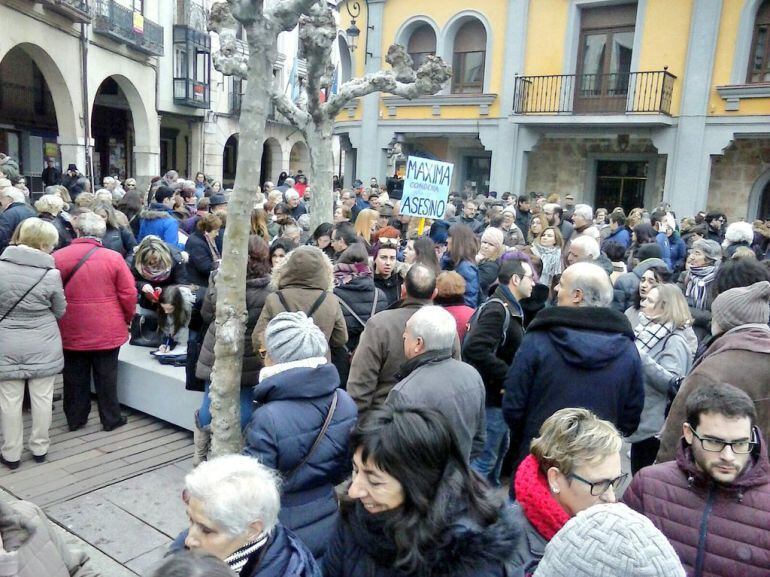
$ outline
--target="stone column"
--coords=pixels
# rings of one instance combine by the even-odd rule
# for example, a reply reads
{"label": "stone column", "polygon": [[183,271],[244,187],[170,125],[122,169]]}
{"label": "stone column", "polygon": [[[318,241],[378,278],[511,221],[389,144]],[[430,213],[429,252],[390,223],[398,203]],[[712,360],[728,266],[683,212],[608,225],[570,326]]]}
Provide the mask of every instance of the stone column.
{"label": "stone column", "polygon": [[69,164],[75,164],[82,174],[87,174],[86,163],[87,158],[84,140],[70,137],[65,137],[59,136],[57,140],[61,153],[62,173],[65,173]]}
{"label": "stone column", "polygon": [[[364,146],[358,147],[356,176],[366,183],[372,177],[376,177],[380,181],[384,181],[385,175],[380,172],[385,163],[383,150],[373,145],[377,140],[379,124],[379,115],[380,93],[376,92],[362,98],[361,142]],[[386,66],[381,50],[385,0],[368,0],[368,18],[363,19],[362,23],[364,27],[368,24],[375,28],[363,30],[367,40],[360,40],[358,49],[362,52],[361,57],[366,58],[365,73],[374,73]],[[371,56],[364,54],[367,50]]]}
{"label": "stone column", "polygon": [[663,199],[671,203],[672,208],[681,216],[691,215],[706,208],[710,175],[711,159],[705,143],[706,122],[716,47],[722,8],[723,0],[695,0],[692,11],[692,17],[683,84],[681,88],[682,98],[679,115],[679,121],[673,153],[668,160],[666,186]]}
{"label": "stone column", "polygon": [[160,175],[160,159],[159,148],[155,146],[144,147],[134,146],[135,172],[134,177],[137,181],[137,188],[140,190],[147,190],[152,177]]}

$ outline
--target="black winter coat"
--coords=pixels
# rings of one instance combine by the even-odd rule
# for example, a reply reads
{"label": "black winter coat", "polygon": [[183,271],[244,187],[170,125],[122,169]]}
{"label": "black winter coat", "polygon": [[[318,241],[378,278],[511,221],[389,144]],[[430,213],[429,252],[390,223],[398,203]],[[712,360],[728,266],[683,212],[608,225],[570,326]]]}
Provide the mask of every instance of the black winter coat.
{"label": "black winter coat", "polygon": [[[386,309],[389,305],[386,295],[381,289],[377,288],[372,278],[356,277],[347,283],[335,286],[334,293],[340,301],[345,303],[365,324],[372,315],[373,305],[375,314]],[[359,340],[364,327],[344,305],[342,309],[348,332],[347,349],[352,353],[358,345]]]}
{"label": "black winter coat", "polygon": [[[502,391],[509,368],[524,337],[523,320],[520,307],[508,297],[499,285],[492,296],[508,303],[507,311],[501,304],[494,302],[486,304],[467,333],[463,342],[462,355],[464,362],[470,364],[480,373],[486,389],[486,407],[502,407]],[[500,347],[506,314],[511,316],[504,344]]]}
{"label": "black winter coat", "polygon": [[76,233],[70,222],[66,221],[61,215],[54,216],[49,213],[41,213],[37,216],[42,220],[49,222],[55,226],[59,235],[59,240],[55,248],[55,250],[68,246],[75,237],[76,239]]}
{"label": "black winter coat", "polygon": [[[241,376],[241,388],[253,387],[258,383],[260,370],[263,366],[263,362],[255,352],[252,345],[252,334],[263,308],[265,300],[272,291],[269,286],[269,276],[255,279],[246,279],[246,305],[248,314],[244,336],[244,349]],[[202,344],[195,373],[197,378],[209,381],[214,362],[214,348],[216,337],[216,325],[215,321],[216,307],[216,284],[212,281],[204,298],[201,314],[203,322],[209,326]]]}
{"label": "black winter coat", "polygon": [[[304,367],[293,368],[263,379],[254,389],[255,410],[246,429],[244,454],[258,458],[261,463],[279,472],[284,480],[281,490],[281,507],[279,518],[282,524],[296,533],[308,547],[317,559],[322,558],[337,521],[338,507],[335,486],[350,476],[351,464],[348,448],[349,435],[356,423],[357,413],[356,405],[346,392],[338,390],[339,380],[336,369],[329,363],[314,368]],[[306,458],[321,430],[330,408],[335,391],[338,396],[335,411],[325,435],[306,463],[290,476],[290,472]]]}
{"label": "black winter coat", "polygon": [[2,253],[9,244],[15,230],[19,223],[28,218],[37,216],[36,212],[32,207],[25,203],[21,202],[16,202],[9,205],[0,215],[0,253]]}
{"label": "black winter coat", "polygon": [[[427,568],[418,574],[422,577],[502,577],[506,574],[505,567],[520,537],[520,533],[508,511],[503,508],[496,522],[484,527],[459,514],[455,522],[437,540],[426,561]],[[327,550],[323,565],[323,577],[413,577],[394,568],[391,559],[394,553],[387,547],[390,540],[383,528],[390,513],[369,514],[359,502],[343,505],[340,520]],[[456,498],[447,502],[458,502]]]}
{"label": "black winter coat", "polygon": [[208,286],[210,274],[214,268],[214,255],[204,234],[198,230],[194,230],[186,242],[185,249],[189,256],[187,267],[188,278],[190,283],[200,286]]}
{"label": "black winter coat", "polygon": [[125,260],[134,278],[139,298],[139,303],[142,308],[155,309],[156,305],[147,300],[142,292],[142,288],[145,284],[149,284],[154,287],[158,287],[163,288],[174,285],[185,285],[189,282],[187,277],[186,266],[182,258],[181,251],[173,246],[166,244],[171,254],[172,260],[172,266],[169,277],[163,281],[150,281],[142,277],[134,265],[134,253],[129,253]]}
{"label": "black winter coat", "polygon": [[137,243],[130,228],[114,228],[108,226],[105,234],[102,239],[102,244],[104,247],[119,253],[125,258],[127,255],[132,254]]}
{"label": "black winter coat", "polygon": [[389,277],[374,276],[374,285],[382,291],[386,297],[388,306],[401,299],[401,288],[403,280],[400,274],[399,274],[394,270]]}
{"label": "black winter coat", "polygon": [[517,464],[529,453],[531,439],[537,436],[543,422],[559,409],[570,407],[583,407],[591,410],[603,419],[609,420],[626,436],[632,434],[638,427],[644,403],[644,391],[641,361],[634,342],[635,335],[628,320],[624,315],[609,308],[593,307],[557,307],[543,309],[530,325],[508,373],[502,406],[505,419],[511,431],[511,445]]}

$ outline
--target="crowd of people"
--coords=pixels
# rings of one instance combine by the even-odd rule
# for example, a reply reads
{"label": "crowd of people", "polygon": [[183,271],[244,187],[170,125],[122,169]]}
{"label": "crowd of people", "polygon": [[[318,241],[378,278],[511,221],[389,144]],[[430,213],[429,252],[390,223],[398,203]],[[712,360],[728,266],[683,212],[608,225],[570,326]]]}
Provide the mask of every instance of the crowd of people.
{"label": "crowd of people", "polygon": [[73,432],[87,423],[93,378],[102,425],[107,432],[125,424],[117,394],[118,350],[130,340],[184,360],[188,388],[205,392],[195,419],[195,466],[185,480],[183,504],[191,522],[153,577],[210,575],[359,577],[454,576],[765,576],[770,574],[770,469],[765,442],[770,430],[770,223],[728,222],[716,211],[678,219],[664,204],[651,211],[576,204],[574,195],[451,194],[446,216],[420,227],[417,219],[399,214],[399,201],[380,188],[376,179],[337,190],[333,221],[308,230],[313,190],[302,173],[265,183],[253,203],[245,287],[247,313],[240,395],[243,454],[210,458],[211,414],[209,393],[215,357],[217,283],[230,193],[201,173],[188,182],[172,170],[140,192],[136,181],[107,178],[93,194],[74,166],[33,205],[18,184],[18,173],[0,168],[0,291],[0,424],[3,434],[0,463],[16,470],[23,450],[22,403],[28,390],[33,423],[28,444],[36,462],[45,462],[55,377],[63,373],[65,416]]}

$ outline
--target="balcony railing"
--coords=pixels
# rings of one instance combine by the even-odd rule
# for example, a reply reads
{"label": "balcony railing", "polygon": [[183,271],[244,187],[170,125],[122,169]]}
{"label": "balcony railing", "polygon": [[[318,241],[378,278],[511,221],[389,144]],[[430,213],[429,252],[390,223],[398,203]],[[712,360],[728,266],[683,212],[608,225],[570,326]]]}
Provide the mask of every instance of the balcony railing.
{"label": "balcony railing", "polygon": [[98,33],[103,34],[121,42],[125,42],[135,49],[151,55],[163,56],[164,52],[163,39],[163,27],[143,17],[139,14],[119,4],[114,0],[96,0],[96,12],[94,22],[94,31]]}
{"label": "balcony railing", "polygon": [[242,82],[240,79],[232,78],[232,83],[230,92],[228,106],[228,114],[235,116],[240,116],[243,94],[242,95],[243,86]]}
{"label": "balcony railing", "polygon": [[76,22],[87,23],[91,22],[91,11],[87,0],[40,0],[40,3],[49,9],[65,16]]}
{"label": "balcony railing", "polygon": [[652,71],[606,74],[529,76],[520,76],[516,77],[514,108],[515,114],[533,114],[564,113],[581,114],[656,113],[670,115],[673,88],[676,77],[665,69],[661,71]]}

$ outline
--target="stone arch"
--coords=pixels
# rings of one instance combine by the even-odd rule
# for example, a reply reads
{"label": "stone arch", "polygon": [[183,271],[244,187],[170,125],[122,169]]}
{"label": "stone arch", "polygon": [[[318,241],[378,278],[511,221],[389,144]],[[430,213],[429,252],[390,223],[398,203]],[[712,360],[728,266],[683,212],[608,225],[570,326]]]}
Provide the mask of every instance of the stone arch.
{"label": "stone arch", "polygon": [[[453,60],[455,40],[458,31],[469,21],[476,20],[480,22],[484,28],[486,33],[485,60],[484,71],[483,92],[487,94],[490,90],[491,74],[494,65],[493,58],[493,43],[492,28],[490,22],[482,13],[475,10],[465,10],[456,14],[446,23],[437,41],[437,55],[442,57],[447,64],[452,64]],[[448,84],[444,91],[448,93],[451,89],[451,83],[446,83]]]}
{"label": "stone arch", "polygon": [[283,165],[283,156],[281,146],[278,140],[273,137],[268,137],[263,144],[261,180],[263,185],[267,181],[271,181],[275,183],[281,170]]}
{"label": "stone arch", "polygon": [[226,140],[223,145],[223,167],[222,184],[223,188],[231,188],[234,184],[238,159],[239,137],[239,133],[234,131]]}
{"label": "stone arch", "polygon": [[435,21],[427,15],[415,15],[402,23],[397,32],[395,38],[395,43],[407,47],[409,40],[413,33],[423,25],[427,25],[432,28],[436,37],[436,48],[438,54],[439,48],[439,42],[441,35],[441,31]]}
{"label": "stone arch", "polygon": [[[42,47],[36,44],[24,42],[10,46],[0,48],[0,62],[15,49],[19,49],[29,56],[40,70],[47,84],[53,100],[60,140],[69,144],[73,144],[78,141],[82,141],[82,133],[78,117],[78,112],[82,107],[73,103],[72,92],[68,84],[68,78],[63,75],[58,65],[47,51]],[[63,162],[76,162],[74,158],[69,161],[63,158]]]}
{"label": "stone arch", "polygon": [[730,83],[734,85],[745,84],[747,79],[747,75],[751,53],[751,46],[753,38],[755,21],[757,14],[764,1],[765,0],[744,0],[739,23],[732,68],[730,78]]}
{"label": "stone arch", "polygon": [[90,93],[90,109],[93,110],[97,94],[104,81],[111,77],[117,83],[126,99],[130,109],[134,130],[135,148],[141,151],[157,148],[159,139],[159,128],[157,122],[152,123],[150,119],[156,115],[148,107],[132,80],[121,74],[108,74],[92,86],[96,87]]}
{"label": "stone arch", "polygon": [[747,221],[750,222],[758,218],[762,218],[769,217],[770,215],[760,214],[764,206],[767,207],[770,202],[770,193],[770,169],[766,169],[759,177],[752,186],[749,197],[747,216]]}
{"label": "stone arch", "polygon": [[301,140],[297,140],[291,147],[289,157],[289,170],[290,174],[296,174],[298,170],[302,170],[307,175],[310,171],[310,159],[309,150],[305,142]]}
{"label": "stone arch", "polygon": [[352,78],[354,69],[353,62],[353,58],[350,52],[348,44],[344,32],[339,32],[337,37],[338,43],[339,62],[340,66],[338,84],[341,85]]}

